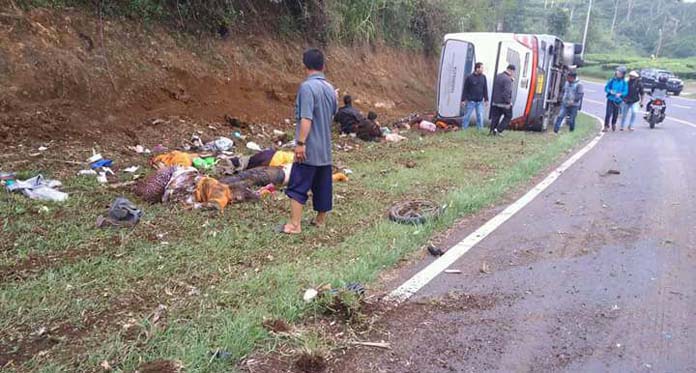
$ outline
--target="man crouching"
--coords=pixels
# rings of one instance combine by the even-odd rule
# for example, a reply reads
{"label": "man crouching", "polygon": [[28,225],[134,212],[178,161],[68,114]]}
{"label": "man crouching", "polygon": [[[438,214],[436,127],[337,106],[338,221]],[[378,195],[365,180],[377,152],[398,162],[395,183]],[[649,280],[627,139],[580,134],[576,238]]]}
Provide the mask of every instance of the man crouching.
{"label": "man crouching", "polygon": [[288,234],[298,234],[302,232],[301,223],[303,207],[308,199],[308,191],[312,191],[313,208],[317,213],[317,218],[311,223],[317,226],[324,226],[326,219],[326,215],[332,208],[332,157],[331,128],[332,120],[338,106],[336,93],[333,86],[327,81],[323,73],[324,67],[324,55],[319,49],[310,49],[304,52],[303,61],[306,71],[307,78],[299,87],[295,105],[296,131],[295,163],[293,164],[290,178],[286,193],[291,200],[291,208],[290,221],[282,227],[282,232]]}

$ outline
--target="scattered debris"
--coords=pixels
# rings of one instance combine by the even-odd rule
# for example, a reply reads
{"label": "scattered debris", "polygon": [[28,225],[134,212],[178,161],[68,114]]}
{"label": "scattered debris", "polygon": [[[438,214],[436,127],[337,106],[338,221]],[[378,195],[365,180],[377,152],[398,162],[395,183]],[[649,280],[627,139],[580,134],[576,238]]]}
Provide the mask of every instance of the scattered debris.
{"label": "scattered debris", "polygon": [[124,172],[129,173],[134,173],[141,167],[137,166],[132,166],[125,169],[124,168]]}
{"label": "scattered debris", "polygon": [[262,149],[257,143],[253,142],[248,142],[246,145],[247,148],[251,150],[257,151],[261,151]]}
{"label": "scattered debris", "polygon": [[96,225],[100,228],[109,227],[131,227],[136,225],[139,221],[143,214],[143,213],[140,209],[127,199],[123,197],[119,197],[115,199],[110,208],[107,216],[98,216]]}
{"label": "scattered debris", "polygon": [[138,154],[150,154],[151,152],[150,150],[146,148],[142,145],[138,145],[134,146],[130,146],[127,148],[137,153]]}
{"label": "scattered debris", "polygon": [[48,147],[44,146],[41,146],[37,149],[41,152],[48,150]]}
{"label": "scattered debris", "polygon": [[110,364],[107,360],[105,360],[101,362],[100,365],[105,371],[111,371],[112,369],[111,365]]}
{"label": "scattered debris", "polygon": [[399,142],[407,140],[407,138],[398,134],[394,133],[391,133],[384,136],[386,142]]}
{"label": "scattered debris", "polygon": [[315,289],[311,288],[306,290],[303,296],[304,301],[309,303],[310,302],[320,293]]}
{"label": "scattered debris", "polygon": [[113,161],[109,159],[101,159],[99,160],[91,163],[90,166],[92,169],[105,168],[111,167],[113,165]]}
{"label": "scattered debris", "polygon": [[5,185],[6,189],[11,192],[22,192],[23,194],[31,199],[62,202],[68,198],[68,194],[55,189],[62,186],[62,184],[59,180],[45,179],[41,174],[34,177],[23,181],[21,180],[6,180]]}
{"label": "scattered debris", "polygon": [[461,274],[462,272],[461,270],[455,269],[448,269],[444,271],[445,273],[450,274]]}
{"label": "scattered debris", "polygon": [[230,352],[219,349],[216,350],[209,353],[211,357],[210,361],[212,362],[215,359],[227,360],[231,359],[233,355]]}
{"label": "scattered debris", "polygon": [[102,159],[103,158],[101,154],[97,153],[93,150],[93,155],[87,159],[87,163],[91,163],[90,164],[98,161]]}
{"label": "scattered debris", "polygon": [[285,333],[290,331],[291,327],[284,320],[278,319],[268,319],[263,321],[264,328],[274,333]]}
{"label": "scattered debris", "polygon": [[405,164],[406,167],[409,168],[415,168],[417,164],[416,163],[416,162],[412,160],[408,160]]}
{"label": "scattered debris", "polygon": [[622,173],[618,170],[612,169],[609,169],[604,173],[599,176],[617,175],[619,175]]}
{"label": "scattered debris", "polygon": [[427,248],[428,252],[433,256],[442,256],[444,253],[444,251],[432,245],[429,245]]}
{"label": "scattered debris", "polygon": [[351,345],[356,345],[363,346],[380,348],[387,349],[391,349],[391,347],[390,343],[382,342],[367,342],[353,341],[355,342],[350,342]]}
{"label": "scattered debris", "polygon": [[483,261],[485,262],[482,262],[480,270],[481,273],[487,274],[491,273],[490,268],[487,262]]}
{"label": "scattered debris", "polygon": [[95,170],[91,169],[83,169],[78,172],[77,175],[82,176],[88,176],[97,175],[97,173]]}
{"label": "scattered debris", "polygon": [[332,175],[332,180],[335,182],[345,182],[349,181],[349,178],[343,173],[336,173]]}

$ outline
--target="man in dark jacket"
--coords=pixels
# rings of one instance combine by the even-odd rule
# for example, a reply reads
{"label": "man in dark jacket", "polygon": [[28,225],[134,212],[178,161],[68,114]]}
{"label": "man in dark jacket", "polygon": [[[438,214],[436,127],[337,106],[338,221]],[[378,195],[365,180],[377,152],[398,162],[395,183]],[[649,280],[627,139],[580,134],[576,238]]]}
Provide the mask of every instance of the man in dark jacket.
{"label": "man in dark jacket", "polygon": [[340,127],[340,132],[346,134],[355,132],[355,128],[362,119],[363,121],[363,116],[359,110],[355,109],[352,105],[352,96],[346,95],[343,100],[344,100],[344,106],[340,108],[334,117],[334,121],[339,123]]}
{"label": "man in dark jacket", "polygon": [[622,115],[620,130],[623,132],[626,120],[630,116],[628,127],[628,131],[633,131],[633,126],[635,122],[637,110],[643,107],[644,93],[644,89],[639,77],[638,72],[634,70],[629,73],[628,89],[628,93],[624,99],[623,108],[623,117]]}
{"label": "man in dark jacket", "polygon": [[494,82],[491,108],[490,113],[491,122],[490,135],[500,135],[508,126],[512,118],[512,98],[514,75],[516,68],[514,65],[508,65],[505,71],[497,75]]}
{"label": "man in dark jacket", "polygon": [[471,116],[474,111],[476,111],[477,129],[481,130],[483,127],[483,119],[484,103],[488,104],[488,93],[486,76],[483,73],[483,63],[477,62],[475,65],[475,72],[466,77],[464,84],[462,105],[465,111],[460,127],[465,128],[469,127]]}

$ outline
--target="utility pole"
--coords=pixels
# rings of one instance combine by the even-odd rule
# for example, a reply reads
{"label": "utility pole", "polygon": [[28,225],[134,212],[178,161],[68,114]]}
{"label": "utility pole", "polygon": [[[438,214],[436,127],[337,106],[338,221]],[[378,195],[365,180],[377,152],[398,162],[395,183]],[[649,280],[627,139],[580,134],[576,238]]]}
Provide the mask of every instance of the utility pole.
{"label": "utility pole", "polygon": [[581,55],[582,58],[584,58],[585,51],[587,48],[587,38],[590,21],[590,17],[592,8],[592,0],[589,0],[588,10],[587,13],[585,27],[583,37],[583,47]]}

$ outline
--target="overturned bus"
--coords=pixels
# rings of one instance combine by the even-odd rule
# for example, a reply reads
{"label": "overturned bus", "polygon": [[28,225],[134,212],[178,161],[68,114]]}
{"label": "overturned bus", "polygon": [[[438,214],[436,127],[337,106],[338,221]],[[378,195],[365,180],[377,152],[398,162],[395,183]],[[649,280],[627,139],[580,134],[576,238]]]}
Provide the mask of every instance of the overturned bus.
{"label": "overturned bus", "polygon": [[509,63],[516,66],[513,87],[512,106],[513,118],[510,124],[510,129],[541,131],[545,130],[555,118],[560,108],[561,92],[566,75],[571,68],[582,65],[582,45],[564,42],[556,36],[503,33],[458,33],[445,35],[439,71],[437,106],[437,114],[442,119],[456,119],[462,117],[461,106],[465,78],[472,73],[476,62],[483,62],[489,91],[491,95],[495,75],[504,71]]}

